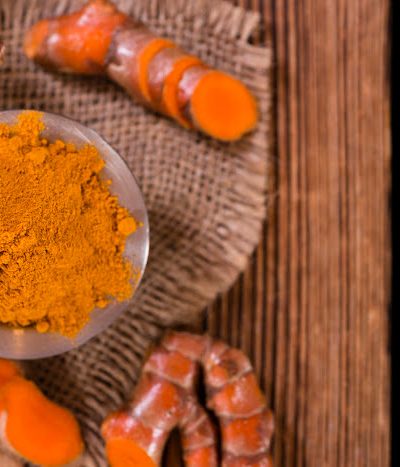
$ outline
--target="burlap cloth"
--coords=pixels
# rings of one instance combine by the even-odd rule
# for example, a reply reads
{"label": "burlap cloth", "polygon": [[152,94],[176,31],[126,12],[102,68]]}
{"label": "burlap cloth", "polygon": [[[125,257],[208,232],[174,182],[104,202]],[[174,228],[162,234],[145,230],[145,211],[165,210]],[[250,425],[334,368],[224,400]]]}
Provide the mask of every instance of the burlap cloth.
{"label": "burlap cloth", "polygon": [[150,342],[169,326],[195,323],[205,306],[221,291],[227,288],[244,267],[248,258],[258,241],[265,212],[268,113],[270,101],[268,75],[271,61],[269,49],[252,46],[249,42],[259,20],[257,15],[215,0],[122,0],[117,3],[124,10],[140,18],[158,33],[171,38],[212,65],[240,77],[258,98],[262,118],[257,131],[238,143],[222,144],[196,133],[186,131],[133,103],[122,90],[107,80],[56,75],[45,72],[27,60],[21,53],[23,33],[32,23],[40,18],[74,9],[83,2],[76,0],[0,0],[0,38],[7,44],[6,63],[0,74],[0,109],[31,108],[63,114],[90,126],[106,138],[128,162],[143,190],[150,216],[151,234],[151,255],[145,277],[132,308],[107,331],[81,348],[62,356],[28,364],[28,370],[50,396],[73,409],[80,419],[87,445],[87,454],[81,466],[106,466],[99,427],[105,415],[126,401],[138,376],[138,370]]}

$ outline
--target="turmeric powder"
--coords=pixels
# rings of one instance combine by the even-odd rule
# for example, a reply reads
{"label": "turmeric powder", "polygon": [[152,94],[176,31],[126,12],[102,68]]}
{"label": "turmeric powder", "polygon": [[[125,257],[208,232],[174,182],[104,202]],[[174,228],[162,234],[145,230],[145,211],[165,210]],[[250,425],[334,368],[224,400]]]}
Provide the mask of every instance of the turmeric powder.
{"label": "turmeric powder", "polygon": [[38,112],[23,112],[14,125],[0,123],[0,323],[15,327],[35,327],[38,332],[57,332],[66,336],[74,336],[88,323],[92,310],[96,307],[104,307],[113,300],[124,301],[132,295],[134,286],[132,265],[123,257],[126,238],[136,230],[137,222],[109,191],[111,182],[101,178],[104,162],[94,146],[86,145],[78,150],[73,144],[60,141],[50,142],[42,137],[44,125]]}

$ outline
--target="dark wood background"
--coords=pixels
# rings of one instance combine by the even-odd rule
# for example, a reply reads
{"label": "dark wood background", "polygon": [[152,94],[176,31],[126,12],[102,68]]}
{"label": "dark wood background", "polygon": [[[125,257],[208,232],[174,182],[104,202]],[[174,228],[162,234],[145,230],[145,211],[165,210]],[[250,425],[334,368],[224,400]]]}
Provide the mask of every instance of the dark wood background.
{"label": "dark wood background", "polygon": [[[389,208],[390,186],[389,29],[389,0],[241,0],[236,3],[261,12],[262,26],[258,41],[271,41],[275,54],[274,86],[275,90],[275,152],[272,163],[273,181],[269,198],[269,219],[259,246],[246,271],[229,293],[220,297],[213,307],[205,326],[212,333],[245,350],[253,360],[257,374],[276,415],[276,432],[273,449],[276,466],[339,467],[389,467],[390,430],[388,312],[390,293],[390,242]],[[167,464],[178,465],[172,448]]]}

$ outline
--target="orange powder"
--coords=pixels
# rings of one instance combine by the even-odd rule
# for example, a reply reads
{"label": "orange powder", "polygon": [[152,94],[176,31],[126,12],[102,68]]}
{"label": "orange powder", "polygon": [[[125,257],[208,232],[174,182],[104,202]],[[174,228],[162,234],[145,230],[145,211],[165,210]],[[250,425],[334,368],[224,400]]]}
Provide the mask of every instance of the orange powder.
{"label": "orange powder", "polygon": [[88,323],[92,310],[97,306],[104,307],[114,300],[123,301],[132,296],[134,284],[132,267],[123,257],[126,238],[136,230],[136,221],[109,191],[110,182],[103,180],[100,176],[104,163],[96,148],[88,145],[78,149],[73,145],[59,140],[51,143],[40,137],[44,127],[38,112],[26,112],[21,114],[16,125],[0,124],[0,323],[14,327],[34,327],[40,332],[54,331],[67,336],[74,336]]}

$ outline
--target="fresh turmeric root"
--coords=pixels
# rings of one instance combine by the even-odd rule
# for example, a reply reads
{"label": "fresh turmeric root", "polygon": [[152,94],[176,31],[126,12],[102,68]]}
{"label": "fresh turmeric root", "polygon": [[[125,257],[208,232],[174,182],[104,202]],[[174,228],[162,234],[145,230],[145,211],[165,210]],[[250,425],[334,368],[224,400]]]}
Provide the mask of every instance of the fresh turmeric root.
{"label": "fresh turmeric root", "polygon": [[10,467],[14,465],[20,465],[19,460],[49,467],[64,466],[78,460],[83,451],[83,443],[77,421],[69,411],[57,405],[46,398],[35,384],[23,377],[18,366],[11,362],[0,359],[0,448]]}
{"label": "fresh turmeric root", "polygon": [[81,10],[71,14],[51,19],[42,20],[31,28],[26,35],[24,48],[27,56],[43,66],[59,71],[92,75],[105,74],[119,84],[135,99],[149,108],[172,118],[186,128],[195,128],[217,139],[228,141],[237,140],[255,127],[258,119],[256,101],[247,88],[238,80],[229,75],[208,67],[197,58],[188,54],[171,41],[156,36],[143,25],[122,13],[108,0],[90,0]]}
{"label": "fresh turmeric root", "polygon": [[110,415],[102,425],[102,434],[106,441],[106,451],[111,467],[154,467],[160,465],[165,444],[170,433],[176,427],[180,427],[185,462],[188,467],[217,467],[216,441],[213,426],[207,414],[198,404],[195,395],[195,388],[198,370],[197,365],[189,358],[179,352],[169,351],[161,345],[153,350],[143,368],[141,377],[132,401],[127,409]]}
{"label": "fresh turmeric root", "polygon": [[170,351],[177,351],[189,356],[199,362],[203,368],[207,393],[207,406],[219,419],[222,438],[222,466],[227,467],[242,467],[246,466],[261,467],[272,467],[272,461],[268,453],[274,427],[273,414],[267,407],[265,397],[258,385],[251,363],[242,351],[230,347],[222,341],[214,340],[207,336],[195,336],[185,333],[169,333],[164,340],[164,346]]}
{"label": "fresh turmeric root", "polygon": [[108,458],[112,467],[132,467],[139,465],[150,467],[159,466],[163,450],[170,431],[177,425],[181,428],[185,465],[191,467],[210,467],[217,465],[216,436],[207,414],[195,400],[195,384],[200,364],[203,368],[207,392],[208,408],[214,411],[219,420],[222,440],[222,466],[227,467],[272,467],[272,462],[268,452],[274,426],[272,413],[266,406],[265,398],[258,386],[252,367],[248,359],[241,351],[231,348],[221,341],[214,341],[210,337],[173,332],[166,335],[159,346],[151,354],[145,365],[132,401],[127,409],[110,415],[103,424],[102,432],[105,439]]}

